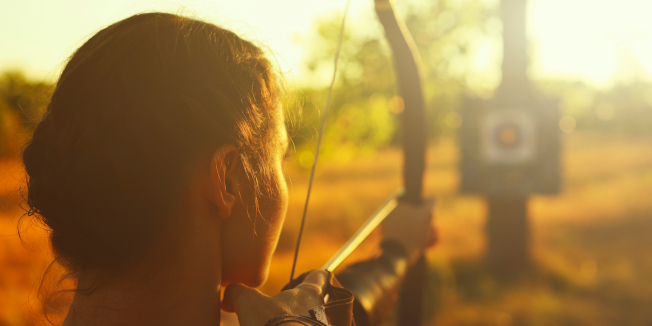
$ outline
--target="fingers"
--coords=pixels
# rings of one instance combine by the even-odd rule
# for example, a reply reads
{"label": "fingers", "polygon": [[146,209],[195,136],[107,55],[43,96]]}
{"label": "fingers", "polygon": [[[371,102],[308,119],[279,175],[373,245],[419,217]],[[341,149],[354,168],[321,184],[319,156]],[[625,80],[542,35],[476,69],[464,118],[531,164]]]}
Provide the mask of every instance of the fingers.
{"label": "fingers", "polygon": [[307,274],[302,283],[292,289],[284,291],[271,297],[267,296],[255,289],[250,288],[240,284],[232,284],[226,287],[221,305],[221,309],[227,312],[236,312],[240,325],[262,325],[271,318],[288,314],[305,316],[309,317],[311,309],[324,303],[324,298],[329,274],[325,271],[315,270]]}
{"label": "fingers", "polygon": [[424,201],[416,208],[418,213],[414,212],[416,213],[414,217],[420,218],[429,223],[431,222],[434,215],[435,200],[432,196],[428,198],[424,199]]}
{"label": "fingers", "polygon": [[259,291],[255,289],[250,288],[238,283],[234,283],[227,286],[224,293],[224,297],[221,304],[221,309],[227,312],[238,312],[239,308],[242,304],[244,302],[251,304],[260,300],[267,297]]}
{"label": "fingers", "polygon": [[295,288],[305,292],[310,295],[323,297],[324,291],[327,282],[328,272],[321,270],[314,270],[309,272],[302,283]]}
{"label": "fingers", "polygon": [[434,197],[429,197],[425,199],[423,205],[425,209],[433,210],[435,206],[436,201]]}
{"label": "fingers", "polygon": [[309,272],[302,283],[294,288],[299,291],[299,295],[306,300],[310,302],[311,305],[315,306],[323,303],[324,301],[325,290],[328,280],[328,272],[321,270],[314,270]]}
{"label": "fingers", "polygon": [[438,228],[434,227],[436,226],[431,225],[427,247],[427,248],[431,248],[435,246],[439,241],[439,235]]}
{"label": "fingers", "polygon": [[416,203],[406,200],[401,200],[401,198],[399,198],[398,205],[400,207],[404,207],[407,209],[418,210],[422,210],[426,211],[434,209],[435,204],[437,200],[433,197],[428,197],[417,203]]}
{"label": "fingers", "polygon": [[432,248],[438,243],[439,239],[439,235],[437,227],[432,224],[432,220],[434,215],[435,199],[434,197],[428,197],[424,202],[425,214],[427,214],[429,232],[428,233],[428,239],[426,244],[426,248]]}
{"label": "fingers", "polygon": [[321,270],[313,270],[308,273],[305,278],[303,282],[296,287],[297,288],[307,291],[316,295],[320,295],[325,287],[327,282],[328,272]]}
{"label": "fingers", "polygon": [[431,224],[433,219],[436,202],[436,201],[434,197],[430,197],[425,199],[423,207],[424,209],[424,213],[429,221],[430,221]]}
{"label": "fingers", "polygon": [[312,284],[317,286],[321,288],[325,287],[329,273],[323,270],[311,270],[306,276],[303,283],[301,284]]}

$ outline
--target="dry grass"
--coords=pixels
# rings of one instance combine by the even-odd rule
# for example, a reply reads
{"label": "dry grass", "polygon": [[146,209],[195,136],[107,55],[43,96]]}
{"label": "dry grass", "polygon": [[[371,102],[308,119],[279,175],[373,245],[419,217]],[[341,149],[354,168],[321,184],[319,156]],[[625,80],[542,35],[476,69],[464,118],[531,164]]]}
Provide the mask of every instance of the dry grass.
{"label": "dry grass", "polygon": [[[481,197],[456,194],[458,176],[455,144],[448,139],[434,143],[430,150],[426,193],[438,197],[437,222],[441,235],[440,245],[428,253],[432,275],[425,307],[432,325],[652,325],[652,312],[647,309],[647,303],[652,301],[652,180],[652,147],[647,140],[617,139],[599,135],[575,133],[565,139],[564,165],[565,187],[563,194],[553,197],[532,197],[529,208],[533,230],[532,252],[536,267],[529,273],[508,282],[496,280],[481,265],[484,243],[485,204]],[[400,152],[386,149],[371,157],[363,157],[347,163],[322,163],[311,202],[308,224],[300,257],[299,271],[318,268],[328,259],[385,197],[400,185]],[[17,160],[4,160],[0,165],[0,325],[35,325],[43,322],[36,288],[50,259],[44,231],[33,225],[23,225],[25,245],[17,237],[16,222],[22,211],[18,206],[22,173]],[[294,182],[285,229],[273,262],[269,281],[262,289],[270,293],[277,291],[288,279],[293,249],[306,189],[306,173],[290,166],[288,173]],[[376,235],[351,260],[364,258],[375,252]]]}

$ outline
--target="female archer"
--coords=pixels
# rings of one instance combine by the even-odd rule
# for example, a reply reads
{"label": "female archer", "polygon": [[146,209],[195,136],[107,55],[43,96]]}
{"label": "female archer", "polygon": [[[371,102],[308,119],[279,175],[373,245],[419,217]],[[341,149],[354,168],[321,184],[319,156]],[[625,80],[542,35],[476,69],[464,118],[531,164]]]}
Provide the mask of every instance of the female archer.
{"label": "female archer", "polygon": [[[282,164],[289,145],[273,67],[258,47],[215,25],[170,14],[152,13],[136,15],[107,27],[92,37],[74,53],[60,76],[46,112],[22,154],[28,178],[28,206],[50,228],[50,240],[58,261],[76,278],[75,296],[63,325],[220,325],[220,309],[237,313],[241,325],[322,325],[314,309],[328,303],[328,289],[340,289],[328,272],[314,271],[297,281],[292,288],[270,297],[253,289],[264,282],[286,213],[288,195]],[[384,223],[385,253],[357,270],[344,270],[344,277],[349,283],[361,280],[380,282],[367,272],[381,265],[392,267],[376,274],[400,279],[401,266],[417,258],[428,242],[431,205],[400,203]],[[377,1],[377,9],[392,12],[389,2]]]}

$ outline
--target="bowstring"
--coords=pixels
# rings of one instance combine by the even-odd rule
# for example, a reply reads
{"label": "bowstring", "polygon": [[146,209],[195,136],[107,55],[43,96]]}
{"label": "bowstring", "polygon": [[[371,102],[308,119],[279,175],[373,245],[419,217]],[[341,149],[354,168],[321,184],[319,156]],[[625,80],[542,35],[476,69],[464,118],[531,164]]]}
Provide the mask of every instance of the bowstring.
{"label": "bowstring", "polygon": [[311,170],[306,199],[305,203],[298,237],[294,255],[293,263],[291,271],[290,281],[294,280],[294,275],[301,241],[307,214],[310,196],[318,159],[326,122],[331,100],[332,93],[336,79],[338,65],[346,20],[350,5],[351,0],[347,0],[342,19],[340,29],[338,42],[335,54],[333,76],[329,87],[324,112],[322,117],[314,159]]}

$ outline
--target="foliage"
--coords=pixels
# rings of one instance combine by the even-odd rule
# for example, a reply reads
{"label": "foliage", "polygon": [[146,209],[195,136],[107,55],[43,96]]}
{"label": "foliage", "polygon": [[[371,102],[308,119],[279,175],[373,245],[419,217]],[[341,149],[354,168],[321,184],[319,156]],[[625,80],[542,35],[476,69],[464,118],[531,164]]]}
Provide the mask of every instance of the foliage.
{"label": "foliage", "polygon": [[[399,128],[398,121],[402,107],[402,102],[395,90],[395,77],[389,49],[384,38],[382,27],[376,20],[372,12],[365,16],[350,17],[343,39],[338,76],[334,91],[325,138],[325,155],[331,155],[336,147],[340,157],[342,148],[354,144],[358,151],[376,148],[396,141],[395,133]],[[474,73],[470,68],[476,54],[475,50],[478,40],[495,38],[495,31],[491,28],[495,22],[491,19],[492,9],[486,7],[485,2],[479,0],[457,1],[440,0],[417,4],[407,5],[402,10],[405,22],[416,42],[422,61],[422,75],[424,91],[427,98],[427,117],[431,136],[435,136],[449,131],[444,122],[446,115],[455,109],[460,97],[467,89],[486,87],[487,82],[481,74]],[[305,60],[305,65],[312,77],[313,85],[327,81],[332,71],[332,63],[337,43],[341,19],[340,15],[329,15],[318,21],[313,34],[303,37],[310,51]],[[317,88],[306,86],[301,91],[307,103],[322,106],[325,101],[326,86]],[[311,118],[303,122],[308,129],[295,142],[300,148],[308,134],[316,129],[320,120],[313,117],[315,107],[308,105],[301,110]],[[489,87],[494,86],[495,81],[489,81]]]}
{"label": "foliage", "polygon": [[649,92],[652,87],[652,83],[642,79],[637,79],[618,83],[608,89],[597,89],[582,83],[557,80],[539,82],[540,88],[547,94],[561,99],[562,110],[564,114],[575,119],[577,123],[577,130],[590,130],[625,136],[647,137],[652,136],[652,99]]}
{"label": "foliage", "polygon": [[33,127],[45,109],[45,104],[50,95],[51,85],[44,82],[36,82],[28,81],[22,73],[18,71],[10,71],[0,75],[0,156],[17,153],[21,146],[31,133]]}
{"label": "foliage", "polygon": [[[422,60],[422,77],[427,106],[427,119],[430,139],[443,135],[452,135],[461,122],[455,114],[464,96],[490,97],[500,81],[501,54],[496,50],[501,48],[501,23],[494,8],[485,1],[475,0],[456,1],[438,0],[423,2],[399,2],[399,11],[416,43]],[[337,81],[335,87],[325,135],[323,154],[337,158],[350,157],[350,151],[365,152],[382,146],[396,143],[400,128],[398,122],[402,108],[395,89],[395,81],[390,52],[384,38],[382,28],[372,13],[349,18],[343,42]],[[578,130],[596,130],[633,136],[650,136],[652,132],[652,99],[648,94],[652,83],[637,75],[637,79],[620,80],[613,87],[601,89],[584,83],[566,80],[536,80],[537,88],[548,97],[561,99],[562,116],[573,117]],[[318,21],[312,34],[303,37],[302,41],[310,51],[305,58],[305,65],[312,77],[310,86],[305,86],[297,91],[304,104],[299,110],[308,118],[303,121],[303,130],[295,140],[299,153],[311,152],[315,145],[307,139],[314,139],[319,121],[318,113],[325,102],[326,86],[314,87],[328,83],[332,70],[332,62],[336,47],[341,16],[332,14]],[[307,158],[309,164],[311,155],[298,155]],[[477,61],[484,61],[484,68]]]}
{"label": "foliage", "polygon": [[[455,113],[465,95],[489,97],[500,81],[500,49],[501,25],[493,5],[483,0],[398,1],[398,9],[417,45],[421,59],[422,77],[427,106],[427,122],[431,139],[443,135],[453,135],[460,122]],[[346,161],[356,153],[368,153],[380,147],[397,143],[401,128],[399,122],[403,104],[395,89],[395,78],[391,56],[383,31],[374,14],[370,12],[349,17],[345,31],[338,71],[321,155]],[[583,83],[565,80],[536,80],[538,87],[545,95],[561,99],[563,114],[575,119],[578,130],[593,130],[630,135],[649,136],[652,132],[652,98],[647,94],[652,84],[638,75],[637,79],[621,80],[612,88],[600,89]],[[289,115],[290,129],[300,165],[306,167],[311,165],[318,130],[332,73],[333,59],[339,34],[341,14],[335,13],[316,21],[314,29],[301,37],[300,41],[308,51],[304,59],[306,82],[285,92],[284,106]],[[21,72],[11,71],[0,76],[0,156],[17,152],[28,137],[34,122],[41,115],[52,88],[48,83],[27,80]]]}

